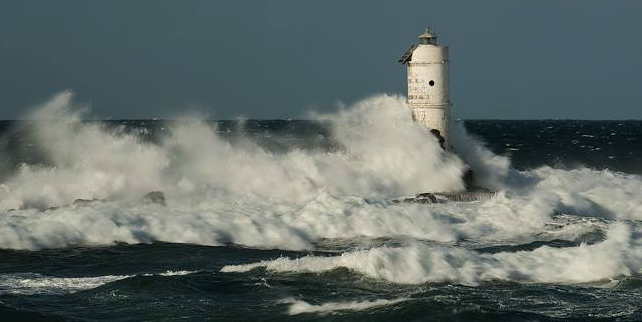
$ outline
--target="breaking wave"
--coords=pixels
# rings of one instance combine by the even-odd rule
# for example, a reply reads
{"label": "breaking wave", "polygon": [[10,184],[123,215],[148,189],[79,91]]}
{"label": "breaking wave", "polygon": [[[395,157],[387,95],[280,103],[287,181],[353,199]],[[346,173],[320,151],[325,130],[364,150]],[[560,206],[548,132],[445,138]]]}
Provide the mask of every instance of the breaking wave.
{"label": "breaking wave", "polygon": [[222,139],[217,133],[215,127],[199,120],[185,120],[171,123],[171,135],[158,144],[143,143],[138,136],[125,133],[122,129],[109,130],[101,123],[82,123],[84,108],[73,104],[71,93],[65,92],[56,96],[31,116],[38,121],[34,135],[53,166],[22,165],[17,174],[3,183],[0,198],[0,209],[43,207],[68,204],[78,198],[119,199],[140,195],[153,190],[161,190],[169,195],[179,197],[197,194],[206,197],[223,195],[246,198],[295,201],[306,201],[316,197],[320,190],[336,195],[386,197],[425,191],[451,191],[463,189],[461,176],[464,165],[459,159],[440,150],[435,139],[427,136],[424,130],[409,119],[402,97],[381,96],[368,99],[334,115],[323,115],[318,117],[331,123],[335,138],[341,149],[331,153],[308,153],[299,149],[283,154],[270,153],[246,138],[232,142]]}
{"label": "breaking wave", "polygon": [[[420,229],[433,223],[418,219],[416,212],[408,214],[406,220],[397,221],[386,214],[381,205],[367,203],[365,199],[379,200],[422,191],[454,191],[463,189],[462,175],[465,165],[458,157],[442,152],[435,139],[410,120],[402,96],[377,96],[363,101],[334,115],[319,115],[319,119],[329,123],[339,148],[332,152],[294,150],[286,153],[271,153],[248,139],[225,140],[218,135],[215,127],[199,120],[185,120],[169,124],[171,134],[156,143],[146,142],[122,129],[110,129],[100,123],[81,121],[86,109],[73,103],[71,93],[64,91],[38,109],[31,117],[37,122],[33,134],[51,165],[23,164],[14,175],[0,184],[0,208],[3,212],[0,230],[0,247],[26,249],[103,244],[119,241],[130,243],[158,240],[216,245],[229,242],[247,245],[297,249],[308,248],[319,238],[365,235],[376,236],[405,233],[414,226],[412,235],[451,241],[453,237]],[[139,201],[146,192],[161,190],[167,198],[167,208]],[[75,199],[101,200],[91,204],[72,204]],[[378,222],[369,223],[372,211],[380,212]],[[318,216],[327,216],[330,222],[319,222]]]}
{"label": "breaking wave", "polygon": [[592,245],[582,244],[576,247],[558,248],[544,246],[531,251],[505,252],[486,254],[458,247],[435,247],[417,243],[407,247],[382,247],[344,253],[340,256],[328,257],[308,256],[296,259],[283,258],[255,263],[239,265],[230,265],[222,268],[221,272],[245,272],[261,267],[273,272],[318,273],[341,268],[346,268],[368,277],[401,284],[414,284],[447,282],[468,285],[477,285],[482,282],[496,280],[541,283],[585,283],[609,280],[623,276],[640,275],[642,271],[642,230],[638,229],[634,235],[626,224],[616,223],[611,226],[606,240]]}
{"label": "breaking wave", "polygon": [[[113,128],[99,122],[82,122],[87,109],[73,102],[72,93],[62,92],[41,106],[31,116],[36,125],[31,133],[49,162],[45,164],[23,164],[0,184],[0,248],[37,250],[75,245],[106,245],[118,242],[143,243],[158,241],[212,245],[238,244],[255,248],[313,249],[326,240],[397,238],[402,245],[395,247],[373,243],[335,257],[304,257],[225,267],[224,271],[245,271],[259,266],[276,271],[324,271],[344,266],[364,275],[397,283],[450,282],[473,284],[495,279],[525,282],[586,282],[640,273],[640,232],[635,220],[642,220],[642,178],[637,175],[581,168],[568,170],[545,167],[520,172],[511,167],[509,158],[493,154],[459,125],[453,127],[456,155],[443,152],[434,138],[411,120],[403,97],[382,95],[367,98],[334,114],[314,116],[329,125],[336,148],[329,151],[293,149],[282,153],[270,152],[247,137],[222,138],[213,125],[195,119],[167,123],[168,134],[151,143],[122,128]],[[429,204],[392,203],[391,199],[423,192],[461,191],[465,187],[461,178],[468,165],[474,169],[478,184],[499,192],[487,201]],[[528,251],[487,254],[467,248],[467,243],[500,245],[559,239],[582,242],[587,235],[608,236],[599,243],[563,248],[543,247]],[[162,204],[141,198],[150,191],[162,191],[164,198]],[[74,203],[77,198],[87,202]]]}

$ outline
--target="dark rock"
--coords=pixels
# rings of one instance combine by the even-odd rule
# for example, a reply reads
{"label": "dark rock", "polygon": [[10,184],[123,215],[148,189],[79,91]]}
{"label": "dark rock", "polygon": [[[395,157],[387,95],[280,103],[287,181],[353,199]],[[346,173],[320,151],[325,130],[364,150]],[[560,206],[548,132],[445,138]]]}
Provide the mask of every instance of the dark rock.
{"label": "dark rock", "polygon": [[432,134],[438,139],[439,144],[442,149],[445,149],[444,145],[445,141],[445,139],[441,134],[439,130],[435,129],[431,129],[430,132]]}
{"label": "dark rock", "polygon": [[434,194],[430,193],[422,193],[412,197],[411,197],[400,199],[395,199],[391,200],[391,202],[396,203],[401,203],[399,202],[408,203],[437,203],[439,202]]}
{"label": "dark rock", "polygon": [[483,201],[488,200],[492,198],[495,194],[495,192],[489,192],[483,191],[476,192],[449,193],[441,194],[434,194],[438,197],[441,197],[446,200],[452,202],[462,202]]}
{"label": "dark rock", "polygon": [[464,173],[462,178],[467,191],[469,191],[472,189],[476,188],[475,186],[474,173],[472,169],[468,168]]}
{"label": "dark rock", "polygon": [[145,201],[158,204],[165,206],[166,204],[166,200],[163,192],[159,191],[154,191],[147,193],[143,198]]}
{"label": "dark rock", "polygon": [[435,195],[431,193],[420,193],[422,194],[418,194],[413,198],[407,198],[410,199],[414,199],[410,202],[427,203],[437,203],[438,201]]}
{"label": "dark rock", "polygon": [[81,205],[81,206],[90,204],[98,202],[104,202],[104,200],[100,199],[80,199],[80,198],[74,200],[73,205]]}
{"label": "dark rock", "polygon": [[495,194],[495,192],[485,188],[478,187],[472,191],[468,191],[456,193],[423,193],[415,195],[416,196],[402,199],[395,199],[390,202],[397,203],[403,202],[406,203],[422,203],[426,204],[452,202],[462,202],[483,201],[491,199]]}

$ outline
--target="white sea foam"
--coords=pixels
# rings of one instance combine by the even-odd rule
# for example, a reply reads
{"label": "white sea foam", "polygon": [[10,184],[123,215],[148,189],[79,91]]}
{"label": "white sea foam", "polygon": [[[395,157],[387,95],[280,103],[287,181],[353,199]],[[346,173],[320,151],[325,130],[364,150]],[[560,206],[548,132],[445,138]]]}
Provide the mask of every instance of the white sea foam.
{"label": "white sea foam", "polygon": [[[112,275],[89,277],[56,277],[33,273],[11,273],[7,274],[0,274],[0,295],[5,294],[20,294],[24,295],[43,294],[60,294],[73,293],[79,291],[91,289],[119,280],[135,276],[136,275]],[[156,275],[163,276],[182,276],[198,272],[199,271],[176,270],[169,270],[156,274],[142,274],[142,276],[152,276]]]}
{"label": "white sea foam", "polygon": [[[445,226],[442,233],[426,228],[443,226],[430,218],[423,220],[416,211],[398,221],[379,205],[368,205],[363,197],[379,199],[424,191],[446,191],[463,189],[461,175],[464,165],[457,157],[443,153],[431,135],[408,119],[402,97],[381,96],[368,99],[343,112],[321,117],[330,123],[343,150],[333,153],[306,152],[297,150],[284,154],[269,153],[248,140],[236,140],[233,144],[218,137],[214,128],[197,121],[184,121],[172,127],[171,135],[159,144],[147,144],[119,130],[108,130],[99,123],[82,123],[69,92],[57,96],[35,113],[34,119],[43,120],[34,132],[54,166],[23,165],[15,175],[0,185],[0,247],[33,249],[80,244],[84,245],[107,244],[119,241],[135,243],[156,240],[214,245],[231,242],[248,245],[294,249],[311,248],[314,242],[322,237],[381,236],[401,234],[449,241],[455,239]],[[151,190],[162,190],[168,198],[168,208],[139,203],[140,196]],[[21,208],[42,208],[70,204],[75,198],[108,200],[108,202],[60,208],[42,213],[34,210],[6,211]],[[319,222],[317,216],[327,216],[328,222]]]}
{"label": "white sea foam", "polygon": [[83,290],[92,289],[111,282],[126,278],[132,276],[122,275],[112,275],[93,277],[54,277],[33,273],[18,273],[16,274],[0,274],[0,295],[7,294],[19,294],[23,295],[44,294],[59,294],[72,293]]}
{"label": "white sea foam", "polygon": [[[557,219],[551,216],[557,211],[579,216],[592,216],[609,220],[642,219],[642,180],[639,176],[587,169],[563,170],[546,167],[522,172],[512,169],[507,158],[494,155],[455,125],[454,140],[456,151],[475,171],[480,183],[500,191],[493,199],[482,202],[425,205],[388,203],[390,198],[427,191],[454,191],[464,187],[461,178],[465,165],[458,157],[443,153],[432,136],[411,120],[403,97],[381,95],[368,98],[335,114],[317,116],[331,124],[334,139],[343,147],[338,151],[325,153],[299,150],[278,154],[264,150],[248,139],[224,140],[207,124],[197,121],[182,121],[169,126],[170,134],[156,144],[142,142],[139,138],[120,129],[108,129],[99,123],[81,123],[82,108],[73,103],[71,94],[66,92],[58,95],[34,113],[34,118],[40,120],[34,134],[53,165],[24,165],[0,185],[0,248],[35,249],[81,245],[103,245],[118,242],[134,243],[160,241],[213,245],[233,243],[254,247],[288,249],[313,249],[318,241],[329,238],[369,238],[401,236],[450,244],[463,240],[494,243],[530,240],[541,237],[573,239],[584,234],[605,230],[606,223],[579,219],[553,226]],[[146,192],[162,190],[167,198],[167,206],[142,202],[141,198]],[[70,205],[76,198],[106,200],[88,204]],[[50,206],[62,207],[40,212]]]}
{"label": "white sea foam", "polygon": [[329,302],[316,305],[300,300],[289,299],[282,302],[291,303],[288,313],[291,315],[295,315],[305,313],[328,314],[336,313],[338,311],[361,311],[373,308],[395,304],[406,300],[408,299],[403,298],[388,300],[384,299],[380,299],[369,301],[332,302]]}
{"label": "white sea foam", "polygon": [[161,273],[158,275],[165,276],[182,276],[192,274],[199,272],[199,271],[180,270],[176,271],[171,270],[167,270],[167,271]]}
{"label": "white sea foam", "polygon": [[320,273],[343,267],[372,278],[403,284],[418,284],[430,282],[449,282],[470,285],[476,285],[484,281],[499,280],[545,283],[582,283],[609,280],[616,277],[642,274],[642,230],[636,229],[632,232],[630,227],[622,223],[617,223],[610,226],[607,239],[600,243],[589,245],[583,244],[577,247],[559,248],[544,246],[531,251],[503,252],[493,254],[481,253],[458,247],[439,247],[416,244],[405,247],[382,247],[344,253],[340,256],[328,257],[306,256],[298,259],[280,258],[273,260],[241,265],[230,265],[222,268],[220,272],[245,272],[259,267],[275,272]]}
{"label": "white sea foam", "polygon": [[336,138],[345,150],[337,153],[307,153],[299,150],[284,154],[269,153],[248,140],[237,140],[233,144],[220,138],[212,127],[199,121],[184,121],[173,125],[170,136],[158,145],[142,143],[137,137],[117,130],[108,130],[99,123],[80,123],[82,112],[77,112],[70,93],[66,92],[58,95],[36,112],[33,117],[39,121],[34,134],[54,166],[44,167],[23,165],[19,172],[2,185],[0,192],[0,208],[5,209],[69,204],[76,198],[111,199],[143,194],[152,190],[160,190],[173,195],[214,192],[278,200],[307,200],[316,196],[321,188],[334,195],[383,196],[395,196],[423,191],[446,191],[463,189],[461,175],[464,164],[456,157],[443,153],[433,138],[409,119],[402,97],[381,96],[368,99],[341,113],[322,117],[332,122]]}

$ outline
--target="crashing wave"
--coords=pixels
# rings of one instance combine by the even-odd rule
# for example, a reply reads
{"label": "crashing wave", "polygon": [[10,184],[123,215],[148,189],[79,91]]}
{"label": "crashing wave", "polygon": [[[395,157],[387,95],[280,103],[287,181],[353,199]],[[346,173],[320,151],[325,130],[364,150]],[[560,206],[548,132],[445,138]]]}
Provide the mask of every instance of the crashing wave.
{"label": "crashing wave", "polygon": [[[550,238],[576,239],[587,233],[605,231],[605,224],[583,221],[582,217],[596,217],[608,220],[642,220],[642,179],[636,175],[586,169],[563,170],[545,167],[528,171],[517,171],[511,168],[509,159],[492,153],[460,127],[455,126],[453,137],[457,155],[444,153],[432,136],[411,120],[403,97],[380,95],[368,98],[334,114],[315,116],[317,120],[329,123],[337,149],[329,151],[295,149],[280,153],[267,151],[248,138],[223,139],[212,125],[198,120],[185,120],[168,123],[168,134],[151,143],[121,128],[110,128],[99,122],[82,122],[83,110],[73,102],[71,93],[65,91],[46,103],[33,114],[33,134],[50,164],[24,164],[0,183],[0,248],[37,249],[84,245],[106,245],[118,242],[143,243],[158,241],[214,245],[237,244],[256,248],[314,249],[321,240],[353,238],[392,238],[399,236],[451,245],[463,242],[497,243],[538,238],[545,234]],[[479,184],[498,192],[494,196],[470,203],[391,203],[393,199],[423,191],[460,191],[465,187],[461,177],[467,166],[472,166]],[[561,228],[551,228],[558,214],[568,214],[576,217]],[[140,199],[151,191],[163,192],[150,199]],[[76,199],[101,201],[73,205]],[[436,200],[451,196],[434,194]]]}

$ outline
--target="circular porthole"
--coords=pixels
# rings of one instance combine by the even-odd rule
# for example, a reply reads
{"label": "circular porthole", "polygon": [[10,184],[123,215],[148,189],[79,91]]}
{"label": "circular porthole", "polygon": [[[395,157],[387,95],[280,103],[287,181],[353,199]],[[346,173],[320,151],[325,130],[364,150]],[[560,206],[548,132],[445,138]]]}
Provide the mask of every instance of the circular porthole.
{"label": "circular porthole", "polygon": [[434,86],[435,82],[432,80],[430,80],[429,83],[430,86]]}

